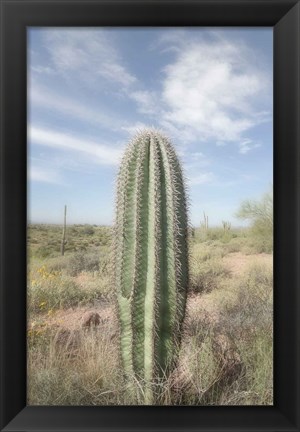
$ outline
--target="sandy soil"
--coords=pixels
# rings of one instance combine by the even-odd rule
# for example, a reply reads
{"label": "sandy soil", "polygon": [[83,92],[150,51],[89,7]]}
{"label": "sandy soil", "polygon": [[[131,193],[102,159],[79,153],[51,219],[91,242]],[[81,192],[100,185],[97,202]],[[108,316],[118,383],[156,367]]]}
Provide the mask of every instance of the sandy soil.
{"label": "sandy soil", "polygon": [[[83,316],[88,312],[97,312],[100,317],[102,325],[106,326],[116,321],[114,319],[115,315],[112,305],[100,302],[94,307],[79,307],[75,309],[61,310],[56,312],[51,316],[45,316],[44,323],[50,326],[58,326],[66,329],[73,330],[81,328]],[[259,263],[263,264],[272,265],[273,256],[265,253],[252,255],[245,255],[239,252],[227,254],[222,260],[226,267],[230,270],[232,277],[240,277],[247,268],[249,266],[255,263]],[[195,314],[199,314],[200,310],[208,316],[211,322],[217,322],[219,318],[219,313],[217,304],[215,304],[214,297],[208,293],[201,296],[195,295],[189,297],[187,305],[187,315],[191,317]]]}
{"label": "sandy soil", "polygon": [[71,330],[82,328],[83,318],[88,312],[95,312],[99,314],[100,318],[100,324],[107,325],[108,323],[113,321],[114,313],[113,306],[106,304],[100,304],[93,307],[79,307],[75,309],[60,310],[56,312],[50,317],[45,317],[45,322],[47,322],[47,325],[52,326],[59,325],[57,326]]}
{"label": "sandy soil", "polygon": [[[222,258],[223,263],[228,269],[231,275],[234,279],[241,277],[248,267],[254,264],[258,264],[272,266],[273,260],[273,255],[263,253],[259,254],[246,255],[239,252],[231,253]],[[211,295],[211,293],[207,293],[200,296],[196,295],[190,296],[187,303],[187,316],[190,317],[197,315],[201,312],[201,314],[205,314],[210,323],[218,323],[220,315],[219,307],[219,303],[215,296]]]}
{"label": "sandy soil", "polygon": [[230,271],[233,276],[239,276],[245,271],[247,267],[255,263],[263,264],[272,265],[273,259],[273,255],[264,253],[258,254],[249,255],[245,255],[239,252],[234,252],[236,253],[231,253],[225,256],[222,260],[225,265]]}

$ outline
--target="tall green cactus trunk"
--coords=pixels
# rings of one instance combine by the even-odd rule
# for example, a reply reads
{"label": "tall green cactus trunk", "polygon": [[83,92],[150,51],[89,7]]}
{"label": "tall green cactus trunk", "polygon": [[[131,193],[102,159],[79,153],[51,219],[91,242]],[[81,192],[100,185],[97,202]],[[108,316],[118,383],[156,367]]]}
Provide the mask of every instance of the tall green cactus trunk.
{"label": "tall green cactus trunk", "polygon": [[181,168],[175,152],[167,138],[153,130],[146,130],[138,135],[131,143],[126,151],[120,167],[117,188],[117,207],[115,237],[115,280],[119,313],[121,358],[126,376],[145,385],[145,403],[153,403],[153,383],[168,375],[175,363],[180,340],[181,326],[185,312],[188,275],[187,215],[185,190]]}

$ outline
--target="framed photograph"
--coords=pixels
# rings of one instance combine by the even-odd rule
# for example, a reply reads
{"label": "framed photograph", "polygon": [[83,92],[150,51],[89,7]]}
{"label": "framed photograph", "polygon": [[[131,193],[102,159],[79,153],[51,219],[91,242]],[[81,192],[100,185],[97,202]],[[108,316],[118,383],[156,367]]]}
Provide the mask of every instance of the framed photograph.
{"label": "framed photograph", "polygon": [[249,430],[299,431],[299,423],[299,96],[300,2],[273,0],[222,2],[114,1],[2,1],[1,6],[1,203],[1,431],[61,430]]}

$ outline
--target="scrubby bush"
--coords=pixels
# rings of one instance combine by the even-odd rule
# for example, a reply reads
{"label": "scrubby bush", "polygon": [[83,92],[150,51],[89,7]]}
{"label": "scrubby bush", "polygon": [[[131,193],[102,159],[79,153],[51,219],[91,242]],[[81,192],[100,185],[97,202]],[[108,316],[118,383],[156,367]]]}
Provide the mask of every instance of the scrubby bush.
{"label": "scrubby bush", "polygon": [[68,265],[68,273],[72,276],[76,276],[80,273],[84,271],[92,272],[100,270],[99,269],[99,255],[95,253],[89,253],[91,254],[80,252],[76,253],[70,257]]}
{"label": "scrubby bush", "polygon": [[103,249],[94,251],[89,253],[80,251],[72,255],[68,258],[67,269],[67,273],[71,276],[76,276],[82,272],[99,272],[99,275],[103,276],[107,276],[110,270],[110,253],[105,248]]}
{"label": "scrubby bush", "polygon": [[209,292],[219,287],[224,279],[230,276],[230,273],[221,260],[223,253],[223,249],[217,246],[215,247],[208,246],[204,244],[193,245],[191,264],[191,281],[190,288],[191,292],[198,293]]}
{"label": "scrubby bush", "polygon": [[107,246],[111,243],[112,237],[112,232],[110,227],[101,227],[101,228],[97,230],[96,236],[96,240],[99,241],[102,246]]}
{"label": "scrubby bush", "polygon": [[39,274],[32,275],[29,281],[28,294],[28,305],[31,312],[45,312],[50,310],[67,308],[79,305],[93,302],[99,295],[98,289],[94,289],[93,291],[86,290],[82,290],[70,277],[64,276],[59,273],[49,272],[47,268],[44,266],[39,269]]}
{"label": "scrubby bush", "polygon": [[94,226],[87,225],[83,228],[82,233],[85,235],[91,236],[92,235],[96,232],[95,231],[93,227]]}
{"label": "scrubby bush", "polygon": [[66,269],[67,269],[69,261],[69,256],[68,258],[65,254],[64,256],[62,256],[50,258],[47,261],[47,267],[51,273],[61,272]]}
{"label": "scrubby bush", "polygon": [[237,238],[233,238],[225,245],[224,246],[224,250],[227,252],[225,253],[243,252],[244,254],[245,248],[249,248],[249,241],[247,238],[243,237],[235,237]]}
{"label": "scrubby bush", "polygon": [[200,266],[192,266],[191,275],[191,283],[190,288],[191,292],[198,293],[210,292],[216,288],[220,288],[224,279],[225,278],[230,276],[230,273],[224,265],[219,260],[215,259],[211,259],[202,262]]}
{"label": "scrubby bush", "polygon": [[247,200],[242,203],[239,210],[236,215],[238,217],[245,220],[249,220],[251,224],[251,232],[255,243],[254,245],[259,253],[263,252],[270,253],[273,249],[273,196],[272,192],[268,192],[260,200],[256,201]]}
{"label": "scrubby bush", "polygon": [[28,297],[30,309],[35,312],[42,312],[46,310],[50,310],[70,307],[74,306],[84,299],[84,294],[76,284],[72,280],[65,278],[57,277],[49,278],[47,281],[43,279],[41,280],[33,280],[28,290]]}
{"label": "scrubby bush", "polygon": [[238,283],[236,287],[236,302],[226,308],[226,314],[230,319],[230,325],[229,330],[236,336],[237,333],[244,332],[246,337],[249,333],[267,329],[272,327],[273,311],[273,274],[271,269],[263,265],[253,264],[243,278]]}
{"label": "scrubby bush", "polygon": [[37,248],[34,252],[35,256],[39,258],[46,258],[52,255],[54,251],[54,250],[53,246],[49,245],[45,246],[41,246]]}
{"label": "scrubby bush", "polygon": [[226,403],[234,405],[268,405],[273,403],[273,281],[272,268],[264,265],[254,264],[241,279],[237,281],[234,287],[235,293],[235,300],[227,304],[222,314],[220,325],[234,339],[240,353],[245,369],[245,373],[227,396]]}

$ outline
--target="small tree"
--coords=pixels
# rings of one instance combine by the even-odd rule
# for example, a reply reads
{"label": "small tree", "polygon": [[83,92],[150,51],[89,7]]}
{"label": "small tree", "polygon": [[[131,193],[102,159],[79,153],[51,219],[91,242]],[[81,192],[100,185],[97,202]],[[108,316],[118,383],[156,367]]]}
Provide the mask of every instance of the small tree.
{"label": "small tree", "polygon": [[245,200],[241,205],[236,215],[239,219],[249,220],[251,223],[251,231],[254,236],[261,242],[262,247],[262,251],[270,252],[273,248],[273,194],[271,190],[262,196],[261,200]]}

